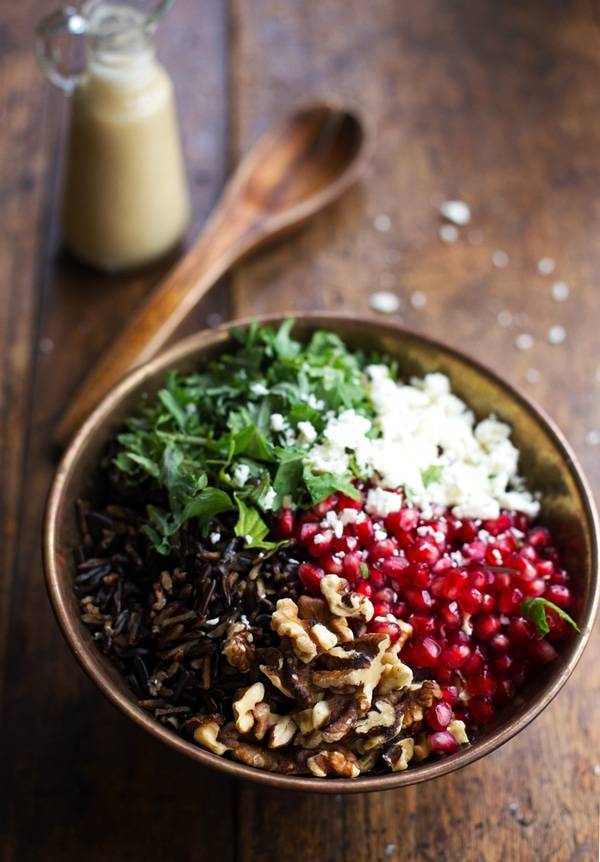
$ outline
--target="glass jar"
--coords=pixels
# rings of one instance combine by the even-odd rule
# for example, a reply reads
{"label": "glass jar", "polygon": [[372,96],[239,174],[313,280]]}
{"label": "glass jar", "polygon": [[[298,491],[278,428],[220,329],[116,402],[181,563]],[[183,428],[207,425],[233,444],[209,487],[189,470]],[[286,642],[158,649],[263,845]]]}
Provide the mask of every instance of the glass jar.
{"label": "glass jar", "polygon": [[[168,72],[155,60],[153,33],[161,16],[171,4],[171,0],[160,3],[151,12],[134,5],[88,0],[79,12],[70,6],[47,17],[38,26],[37,56],[49,79],[72,97],[62,214],[65,243],[81,259],[104,270],[117,271],[144,264],[164,254],[181,239],[189,218],[189,206],[171,82]],[[63,33],[84,37],[85,61],[82,71],[67,71],[59,46]]]}

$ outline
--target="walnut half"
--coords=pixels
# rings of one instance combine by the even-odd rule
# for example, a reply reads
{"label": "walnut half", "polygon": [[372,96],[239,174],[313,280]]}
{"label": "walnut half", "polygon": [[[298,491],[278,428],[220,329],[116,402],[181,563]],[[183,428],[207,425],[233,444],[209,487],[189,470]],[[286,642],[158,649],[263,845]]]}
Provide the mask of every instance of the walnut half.
{"label": "walnut half", "polygon": [[325,575],[320,582],[320,589],[327,602],[330,611],[334,616],[343,617],[352,617],[363,618],[367,623],[373,618],[374,608],[370,599],[361,593],[350,591],[348,581],[335,575]]}
{"label": "walnut half", "polygon": [[195,742],[217,755],[222,755],[230,749],[218,740],[222,718],[213,716],[200,716],[194,720],[198,722],[193,734]]}
{"label": "walnut half", "polygon": [[251,686],[238,692],[238,697],[232,704],[236,727],[240,733],[247,733],[254,727],[256,719],[254,712],[255,707],[264,699],[265,693],[264,685],[260,682],[256,682]]}
{"label": "walnut half", "polygon": [[355,778],[359,776],[360,772],[356,756],[350,751],[341,749],[337,750],[324,750],[308,758],[307,765],[310,771],[314,776],[322,778],[333,776],[348,778]]}

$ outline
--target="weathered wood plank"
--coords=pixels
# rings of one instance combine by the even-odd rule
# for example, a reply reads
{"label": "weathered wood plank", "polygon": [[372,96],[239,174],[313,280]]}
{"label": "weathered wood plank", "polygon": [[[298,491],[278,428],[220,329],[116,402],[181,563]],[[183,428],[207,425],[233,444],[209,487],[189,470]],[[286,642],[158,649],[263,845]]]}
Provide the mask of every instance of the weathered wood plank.
{"label": "weathered wood plank", "polygon": [[[594,449],[585,446],[585,432],[600,426],[595,273],[600,263],[600,244],[597,237],[600,127],[595,82],[599,68],[597,24],[589,3],[449,3],[433,0],[411,5],[381,0],[368,5],[330,0],[308,6],[298,0],[236,0],[235,11],[234,95],[236,147],[241,150],[296,100],[329,95],[362,108],[374,134],[374,152],[367,181],[361,189],[297,238],[245,266],[234,280],[235,312],[319,308],[367,311],[369,293],[378,288],[395,290],[404,302],[400,317],[407,325],[469,350],[544,404],[569,435],[598,489],[600,471]],[[487,760],[428,786],[348,800],[285,796],[244,785],[240,790],[241,834],[240,859],[276,858],[449,860],[583,860],[593,857],[598,818],[592,791],[600,741],[590,705],[598,696],[598,637],[566,690],[529,731]],[[440,243],[438,203],[459,196],[473,206],[473,223],[456,244]],[[556,303],[549,292],[554,278],[568,281],[573,295],[566,303]],[[548,344],[547,330],[557,323],[567,328],[563,346]],[[535,265],[545,255],[557,261],[554,276],[542,278]],[[514,344],[519,331],[534,335],[534,348],[520,352]],[[508,267],[494,267],[491,256],[499,249],[508,253]],[[516,320],[508,329],[496,323],[499,311],[508,310]]]}

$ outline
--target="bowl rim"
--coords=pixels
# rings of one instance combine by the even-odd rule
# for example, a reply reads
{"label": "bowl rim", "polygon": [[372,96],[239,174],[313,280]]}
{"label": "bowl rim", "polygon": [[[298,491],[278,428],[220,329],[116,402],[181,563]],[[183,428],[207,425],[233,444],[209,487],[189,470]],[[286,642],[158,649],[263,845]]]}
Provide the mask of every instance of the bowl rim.
{"label": "bowl rim", "polygon": [[[494,371],[459,349],[391,321],[382,321],[372,315],[321,311],[299,312],[292,311],[248,316],[226,322],[214,329],[200,331],[178,342],[151,360],[128,372],[110,391],[84,422],[69,444],[54,475],[47,499],[43,525],[43,564],[46,586],[54,613],[63,635],[79,664],[109,701],[139,726],[180,753],[231,776],[289,790],[330,793],[355,793],[387,790],[411,785],[442,776],[473,763],[503,745],[528,725],[547,707],[570,677],[588,643],[598,608],[600,592],[599,569],[600,526],[593,497],[582,469],[568,442],[555,423],[535,401],[524,395]],[[277,323],[292,317],[298,325],[320,325],[335,329],[337,324],[364,324],[392,337],[410,337],[469,365],[485,378],[502,388],[542,426],[562,454],[583,502],[591,549],[590,589],[587,604],[581,609],[581,631],[570,658],[559,674],[552,678],[522,713],[490,732],[489,736],[447,758],[397,773],[369,775],[352,780],[278,774],[257,769],[208,752],[170,731],[121,692],[115,689],[107,673],[98,666],[107,661],[79,631],[79,618],[73,618],[68,608],[66,593],[71,586],[61,579],[57,562],[57,543],[59,519],[65,488],[72,472],[85,451],[87,442],[97,427],[102,425],[123,399],[146,380],[202,350],[224,341],[235,327],[244,328],[254,321],[261,323]]]}

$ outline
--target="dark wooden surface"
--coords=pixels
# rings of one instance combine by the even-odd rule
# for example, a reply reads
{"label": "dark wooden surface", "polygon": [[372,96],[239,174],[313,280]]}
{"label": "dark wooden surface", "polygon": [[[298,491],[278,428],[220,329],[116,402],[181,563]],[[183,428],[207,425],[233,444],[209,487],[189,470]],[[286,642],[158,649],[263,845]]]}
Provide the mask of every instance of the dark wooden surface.
{"label": "dark wooden surface", "polygon": [[[160,33],[160,53],[176,80],[194,208],[190,237],[196,234],[217,196],[229,166],[290,104],[318,96],[337,97],[363,110],[375,139],[367,182],[302,234],[244,266],[195,313],[184,329],[206,326],[207,317],[276,309],[341,308],[367,311],[370,291],[389,284],[404,300],[400,317],[407,325],[468,349],[537,399],[566,430],[597,492],[600,484],[599,447],[586,444],[586,434],[600,427],[600,360],[597,274],[600,270],[600,13],[592,0],[467,0],[375,1],[229,0],[179,0]],[[129,277],[109,279],[68,261],[60,252],[57,209],[65,124],[65,101],[41,81],[30,55],[32,20],[53,4],[25,1],[3,5],[0,23],[0,196],[3,223],[0,237],[1,477],[0,491],[2,782],[0,790],[0,852],[2,860],[289,860],[547,862],[596,859],[600,749],[598,710],[600,648],[597,635],[566,689],[533,726],[488,759],[427,786],[368,796],[330,799],[275,793],[206,773],[147,738],[104,702],[70,657],[50,613],[40,572],[40,518],[53,464],[47,443],[63,402],[140,298],[158,281],[168,263]],[[439,242],[437,202],[461,196],[473,206],[473,223],[456,245]],[[553,302],[549,288],[556,277],[568,281],[572,294],[566,303]],[[545,333],[554,323],[566,326],[566,343],[550,346]],[[542,278],[535,265],[545,255],[556,260],[555,276]],[[518,331],[531,332],[536,344],[526,352],[513,346]],[[519,325],[504,329],[495,320],[502,309],[519,316]],[[508,252],[508,267],[495,269],[490,258],[496,249]],[[409,301],[415,290],[426,293],[426,307],[416,310]],[[390,231],[375,230],[376,215],[389,216]],[[529,369],[538,370],[540,381],[528,382]]]}

